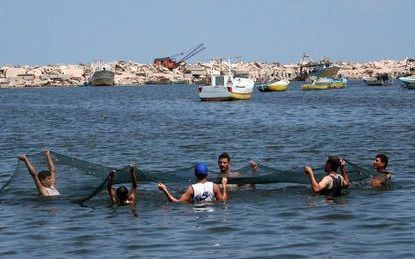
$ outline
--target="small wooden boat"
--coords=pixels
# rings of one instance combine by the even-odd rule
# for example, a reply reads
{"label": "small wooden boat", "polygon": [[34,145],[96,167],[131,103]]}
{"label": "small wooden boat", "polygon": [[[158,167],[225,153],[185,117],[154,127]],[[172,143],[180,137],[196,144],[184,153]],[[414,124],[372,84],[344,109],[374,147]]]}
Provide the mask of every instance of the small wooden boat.
{"label": "small wooden boat", "polygon": [[346,86],[347,80],[344,78],[339,79],[327,78],[317,78],[319,79],[313,81],[312,83],[304,84],[302,85],[301,89],[304,90],[318,90],[337,89],[343,88]]}
{"label": "small wooden boat", "polygon": [[376,77],[368,76],[363,77],[363,81],[369,86],[386,86],[391,85],[393,84],[393,80],[389,78],[390,77],[386,74],[381,74],[383,75],[377,75]]}
{"label": "small wooden boat", "polygon": [[290,82],[290,81],[286,79],[283,79],[276,82],[270,84],[258,85],[258,90],[262,92],[269,92],[282,91],[286,91]]}

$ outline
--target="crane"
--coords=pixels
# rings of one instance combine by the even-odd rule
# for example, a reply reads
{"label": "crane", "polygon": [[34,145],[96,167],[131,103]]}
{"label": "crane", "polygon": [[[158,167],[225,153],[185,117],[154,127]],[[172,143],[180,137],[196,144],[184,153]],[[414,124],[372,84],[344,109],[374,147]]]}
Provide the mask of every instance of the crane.
{"label": "crane", "polygon": [[[176,68],[181,65],[183,65],[186,60],[190,58],[204,50],[206,48],[203,43],[202,43],[185,54],[184,52],[179,53],[168,57],[161,58],[157,58],[154,60],[154,64],[158,66],[160,66],[170,69],[168,70],[172,70]],[[175,61],[177,60],[173,57],[184,55],[179,61]]]}

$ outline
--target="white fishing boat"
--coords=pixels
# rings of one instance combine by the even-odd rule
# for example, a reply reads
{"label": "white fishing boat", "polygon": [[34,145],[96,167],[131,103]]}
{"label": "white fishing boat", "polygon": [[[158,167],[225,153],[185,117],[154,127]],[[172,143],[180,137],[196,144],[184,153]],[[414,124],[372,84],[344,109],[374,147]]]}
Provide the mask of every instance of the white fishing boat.
{"label": "white fishing boat", "polygon": [[399,80],[402,80],[400,81],[404,82],[405,86],[409,89],[415,89],[415,75],[411,75],[413,76],[404,77],[400,77]]}
{"label": "white fishing boat", "polygon": [[246,100],[251,99],[254,86],[254,81],[248,78],[235,77],[231,71],[229,61],[228,67],[229,67],[227,75],[216,75],[211,72],[210,85],[200,86],[198,88],[201,101],[223,101],[242,100]]}
{"label": "white fishing boat", "polygon": [[115,74],[112,70],[111,66],[102,62],[103,61],[96,61],[96,63],[92,65],[92,69],[90,77],[88,78],[87,85],[96,86],[111,86],[115,84],[114,78]]}

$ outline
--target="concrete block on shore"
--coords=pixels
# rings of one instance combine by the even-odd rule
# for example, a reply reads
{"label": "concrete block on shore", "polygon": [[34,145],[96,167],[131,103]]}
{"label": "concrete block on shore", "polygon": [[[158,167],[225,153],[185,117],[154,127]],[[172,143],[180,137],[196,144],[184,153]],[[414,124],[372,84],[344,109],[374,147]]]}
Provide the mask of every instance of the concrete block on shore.
{"label": "concrete block on shore", "polygon": [[19,75],[26,74],[27,70],[28,69],[16,67],[9,67],[11,68],[7,68],[5,72],[5,77],[8,78],[17,78]]}

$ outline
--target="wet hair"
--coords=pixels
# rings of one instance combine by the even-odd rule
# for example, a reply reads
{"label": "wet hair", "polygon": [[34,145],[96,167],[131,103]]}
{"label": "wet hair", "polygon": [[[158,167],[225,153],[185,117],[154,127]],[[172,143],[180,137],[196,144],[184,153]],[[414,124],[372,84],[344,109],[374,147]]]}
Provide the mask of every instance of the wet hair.
{"label": "wet hair", "polygon": [[124,186],[119,186],[121,187],[118,187],[116,191],[116,195],[119,201],[122,202],[126,201],[128,197],[128,188]]}
{"label": "wet hair", "polygon": [[51,176],[52,175],[50,171],[46,170],[43,170],[39,172],[37,176],[38,176],[39,180],[45,180],[46,178]]}
{"label": "wet hair", "polygon": [[227,158],[229,163],[231,161],[230,157],[228,153],[224,152],[225,153],[220,154],[218,160],[218,161],[223,158]]}
{"label": "wet hair", "polygon": [[333,171],[337,172],[338,169],[340,165],[340,158],[336,156],[329,156],[327,162],[330,166],[330,167]]}
{"label": "wet hair", "polygon": [[380,159],[382,163],[383,161],[384,165],[385,170],[388,164],[388,157],[384,154],[377,154],[375,157]]}

